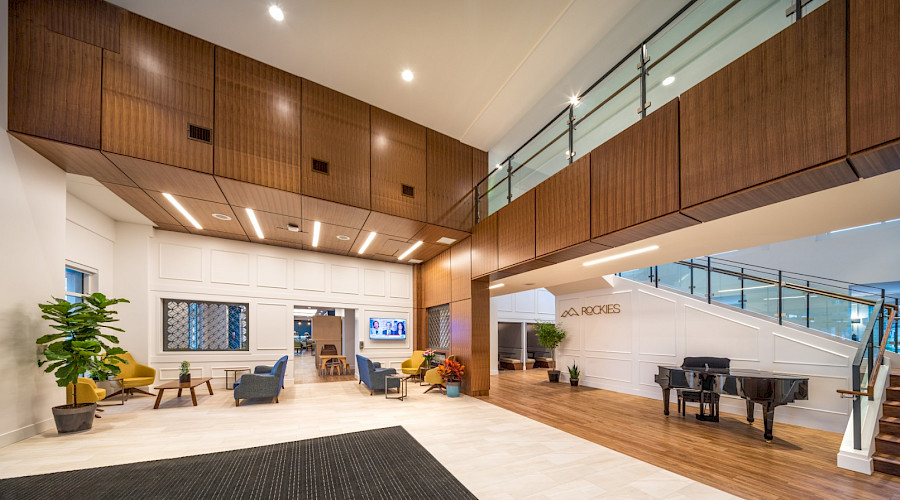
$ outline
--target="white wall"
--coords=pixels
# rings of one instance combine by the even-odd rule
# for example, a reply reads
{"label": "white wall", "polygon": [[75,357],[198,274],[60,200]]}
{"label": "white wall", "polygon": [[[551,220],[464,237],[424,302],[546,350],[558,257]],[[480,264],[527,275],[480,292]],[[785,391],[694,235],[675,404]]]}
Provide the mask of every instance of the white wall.
{"label": "white wall", "polygon": [[[224,378],[223,368],[271,364],[280,357],[293,353],[293,306],[310,305],[356,310],[356,336],[353,342],[358,352],[388,366],[397,366],[411,354],[412,335],[405,342],[369,340],[365,327],[370,316],[404,317],[412,326],[412,270],[410,266],[164,231],[153,230],[152,235],[132,224],[118,224],[116,237],[116,273],[122,286],[116,292],[132,300],[131,307],[121,313],[137,320],[128,322],[131,332],[123,338],[123,347],[134,352],[136,358],[155,367],[161,380],[175,379],[180,361],[190,360],[194,376]],[[250,303],[249,352],[164,352],[162,344],[162,302],[163,298],[173,298]],[[286,377],[292,382],[293,373],[292,356]],[[123,286],[133,282],[130,297]],[[140,282],[145,279],[147,283],[142,294]],[[357,344],[362,339],[365,347],[360,351]]]}
{"label": "white wall", "polygon": [[498,371],[498,322],[509,322],[532,323],[539,321],[546,322],[555,322],[555,303],[554,296],[543,288],[491,297],[491,339],[490,352],[491,360],[490,369],[492,375],[496,375]]}
{"label": "white wall", "polygon": [[66,241],[65,254],[66,264],[95,274],[93,275],[90,292],[98,291],[109,296],[114,295],[115,279],[114,265],[116,224],[114,220],[67,192],[66,201]]}
{"label": "white wall", "polygon": [[[582,369],[581,384],[661,400],[661,388],[653,381],[659,365],[680,365],[685,356],[719,356],[731,358],[732,368],[753,369],[809,377],[809,400],[778,407],[775,420],[835,432],[843,432],[849,415],[850,402],[837,396],[836,389],[849,387],[850,361],[856,350],[855,346],[820,335],[797,330],[671,292],[609,276],[614,288],[559,296],[556,301],[557,320],[568,333],[557,354],[562,367],[577,363]],[[561,317],[570,308],[580,311],[583,306],[620,304],[621,313]],[[721,402],[722,411],[742,415],[746,412],[744,400],[726,395]],[[661,404],[658,418],[663,418]]]}

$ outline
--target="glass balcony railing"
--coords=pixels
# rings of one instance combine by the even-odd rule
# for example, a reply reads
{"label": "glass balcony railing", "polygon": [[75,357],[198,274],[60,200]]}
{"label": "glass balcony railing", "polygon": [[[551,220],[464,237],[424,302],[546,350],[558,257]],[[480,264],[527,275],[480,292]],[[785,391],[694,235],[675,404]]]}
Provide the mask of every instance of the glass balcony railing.
{"label": "glass balcony railing", "polygon": [[616,135],[784,29],[804,15],[823,4],[828,0],[803,0],[799,15],[795,13],[796,0],[689,0],[680,11],[638,46],[634,48],[586,90],[564,108],[529,140],[503,161],[476,186],[476,221],[484,218]]}
{"label": "glass balcony railing", "polygon": [[[761,267],[717,258],[704,257],[620,273],[621,277],[692,295],[708,302],[726,305],[769,318],[779,324],[799,326],[851,341],[860,341],[876,303],[882,299],[887,307],[900,307],[900,298],[887,295],[885,289]],[[894,322],[888,334],[887,351],[899,352],[898,323]]]}

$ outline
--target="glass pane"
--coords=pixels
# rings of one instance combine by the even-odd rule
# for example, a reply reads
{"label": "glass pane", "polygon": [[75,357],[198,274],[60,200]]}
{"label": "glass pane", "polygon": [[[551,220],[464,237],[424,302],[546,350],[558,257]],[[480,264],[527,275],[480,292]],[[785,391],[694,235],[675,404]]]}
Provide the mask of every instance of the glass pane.
{"label": "glass pane", "polygon": [[487,204],[488,212],[482,212],[484,217],[498,210],[507,203],[507,183],[506,166],[502,165],[500,169],[493,170],[486,181],[481,184],[480,196],[483,196],[483,203]]}
{"label": "glass pane", "polygon": [[[698,299],[706,300],[708,292],[707,271],[705,268],[695,268],[692,269],[694,289],[694,294]],[[691,259],[691,262],[705,266],[707,264],[706,259]]]}
{"label": "glass pane", "polygon": [[800,287],[808,287],[809,283],[807,281],[784,277],[783,280],[788,286],[783,287],[782,291],[783,297],[783,319],[784,323],[792,323],[804,327],[808,327],[809,309],[810,304],[809,293],[803,290],[792,288],[789,285],[796,285]]}
{"label": "glass pane", "polygon": [[691,293],[691,276],[690,267],[677,263],[672,263],[658,266],[659,280],[659,285],[664,286],[687,293]]}
{"label": "glass pane", "polygon": [[644,283],[650,283],[652,274],[652,268],[642,268],[630,271],[622,272],[621,277],[634,281]]}
{"label": "glass pane", "polygon": [[777,320],[778,306],[778,287],[774,284],[745,278],[743,281],[744,309],[748,311],[754,312],[768,317]]}
{"label": "glass pane", "polygon": [[639,74],[635,65],[639,59],[636,54],[633,59],[628,61],[618,68],[587,94],[575,108],[574,150],[576,159],[583,156],[638,121],[640,117],[638,110],[640,99],[640,87]]}
{"label": "glass pane", "polygon": [[512,194],[514,199],[568,165],[568,114],[564,113],[546,129],[516,154],[513,160]]}
{"label": "glass pane", "polygon": [[785,17],[785,2],[777,0],[761,0],[743,1],[735,3],[729,0],[705,0],[692,7],[687,13],[648,43],[649,69],[647,84],[647,98],[651,103],[650,112],[659,109],[665,104],[790,25],[792,18]]}
{"label": "glass pane", "polygon": [[[740,277],[725,273],[715,271],[711,273],[710,282],[712,289],[712,300],[721,303],[742,309],[743,303],[743,281]],[[722,266],[716,265],[721,270]]]}

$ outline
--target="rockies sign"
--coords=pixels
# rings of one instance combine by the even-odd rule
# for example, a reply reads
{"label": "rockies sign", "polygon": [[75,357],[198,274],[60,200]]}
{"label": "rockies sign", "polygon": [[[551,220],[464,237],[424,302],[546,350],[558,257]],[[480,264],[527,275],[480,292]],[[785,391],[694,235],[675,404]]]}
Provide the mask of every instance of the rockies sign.
{"label": "rockies sign", "polygon": [[590,316],[608,314],[616,314],[621,313],[620,304],[609,304],[605,305],[583,306],[580,311],[576,310],[573,306],[561,314],[561,317]]}

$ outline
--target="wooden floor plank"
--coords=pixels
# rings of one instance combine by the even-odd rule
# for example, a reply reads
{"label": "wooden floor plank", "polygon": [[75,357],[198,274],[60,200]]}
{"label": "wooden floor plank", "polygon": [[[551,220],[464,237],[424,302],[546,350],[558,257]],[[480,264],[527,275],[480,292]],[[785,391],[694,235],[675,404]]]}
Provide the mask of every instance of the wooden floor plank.
{"label": "wooden floor plank", "polygon": [[480,399],[670,471],[745,498],[773,499],[820,498],[869,499],[900,498],[900,478],[879,473],[869,476],[836,467],[836,456],[842,435],[781,423],[776,420],[773,443],[766,444],[762,437],[762,417],[750,425],[742,415],[722,413],[720,423],[700,422],[695,419],[696,407],[689,407],[687,416],[681,418],[672,402],[669,418],[663,415],[661,401],[604,390],[582,387],[572,388],[568,383],[550,384],[544,368],[525,371],[502,371],[491,379],[491,394]]}

